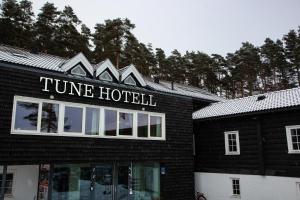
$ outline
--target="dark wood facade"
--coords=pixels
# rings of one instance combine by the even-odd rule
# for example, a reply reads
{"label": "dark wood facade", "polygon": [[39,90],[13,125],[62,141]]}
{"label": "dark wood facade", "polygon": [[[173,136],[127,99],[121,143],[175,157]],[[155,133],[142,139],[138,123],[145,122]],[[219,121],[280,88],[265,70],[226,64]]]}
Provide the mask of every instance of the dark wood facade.
{"label": "dark wood facade", "polygon": [[[202,119],[194,120],[194,130],[196,147],[195,164],[195,172],[228,173],[266,175],[294,177],[300,177],[300,154],[289,154],[288,149],[286,133],[286,126],[296,125],[300,125],[300,107],[289,108],[275,111],[266,111],[263,113],[210,119]],[[239,131],[240,155],[225,155],[225,144],[224,131]]]}
{"label": "dark wood facade", "polygon": [[[140,90],[144,93],[149,94],[153,94],[157,103],[157,107],[145,107],[146,111],[152,111],[166,114],[166,141],[141,140],[94,138],[72,137],[36,136],[30,135],[11,135],[11,126],[13,103],[13,99],[15,95],[45,99],[49,99],[50,93],[41,92],[42,86],[40,83],[40,77],[45,76],[51,78],[56,78],[98,85],[105,84],[94,80],[72,78],[66,74],[22,66],[13,65],[6,63],[0,63],[0,165],[40,164],[47,163],[101,163],[119,161],[156,161],[166,168],[166,174],[161,176],[161,199],[170,200],[189,200],[193,198],[194,194],[194,165],[192,143],[192,123],[193,99],[187,97],[165,94],[140,88],[126,87],[126,90]],[[97,99],[86,98],[64,95],[53,94],[56,100],[70,102],[107,106],[137,110],[141,110],[143,106],[124,103],[118,103],[110,101],[101,101]],[[116,84],[108,86],[112,88],[125,88]]]}

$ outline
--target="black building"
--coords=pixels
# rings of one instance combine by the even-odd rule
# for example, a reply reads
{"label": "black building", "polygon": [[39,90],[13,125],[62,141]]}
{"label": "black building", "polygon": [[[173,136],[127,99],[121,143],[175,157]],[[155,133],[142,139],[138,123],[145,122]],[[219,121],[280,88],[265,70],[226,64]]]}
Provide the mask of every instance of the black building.
{"label": "black building", "polygon": [[117,70],[109,60],[93,65],[81,54],[69,59],[43,54],[31,53],[25,50],[1,45],[0,50],[0,194],[0,199],[29,200],[81,200],[90,199],[113,200],[171,200],[189,200],[194,198],[194,165],[193,154],[192,115],[193,111],[221,99],[202,90],[177,84],[172,84],[164,81],[154,82],[148,78],[143,78],[133,65]]}
{"label": "black building", "polygon": [[293,200],[300,199],[300,87],[291,89],[274,92],[238,99],[229,100],[225,102],[218,103],[214,103],[193,113],[194,125],[194,131],[196,144],[195,171],[196,190],[203,192],[209,200],[242,198],[240,199],[279,200],[286,199]]}

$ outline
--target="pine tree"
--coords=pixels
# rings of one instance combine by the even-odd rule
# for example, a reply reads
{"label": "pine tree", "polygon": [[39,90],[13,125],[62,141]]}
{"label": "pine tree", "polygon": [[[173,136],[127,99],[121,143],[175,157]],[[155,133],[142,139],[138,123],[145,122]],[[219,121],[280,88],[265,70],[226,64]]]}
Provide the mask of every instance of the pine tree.
{"label": "pine tree", "polygon": [[20,47],[31,48],[34,36],[32,30],[32,24],[34,15],[32,11],[32,3],[27,0],[23,0],[19,3],[15,0],[3,0],[1,7],[0,34],[0,42],[6,44]]}
{"label": "pine tree", "polygon": [[77,28],[81,23],[81,22],[76,15],[73,10],[70,6],[66,6],[62,12],[60,14],[57,21],[58,25],[57,31],[54,32],[55,36],[56,50],[57,54],[64,57],[72,57],[79,53],[81,49],[77,47],[83,45],[78,43],[82,42],[81,39],[81,35],[78,31]]}
{"label": "pine tree", "polygon": [[286,56],[290,63],[292,67],[292,71],[295,77],[296,81],[295,81],[292,79],[291,81],[296,83],[296,84],[300,85],[300,26],[297,35],[296,31],[292,30],[286,35],[283,38],[285,45],[285,50]]}
{"label": "pine tree", "polygon": [[185,60],[181,55],[179,51],[175,49],[175,50],[172,51],[170,56],[167,59],[170,65],[170,69],[167,73],[169,76],[169,80],[171,80],[173,82],[183,83],[186,81],[185,78],[185,69],[186,64]]}
{"label": "pine tree", "polygon": [[156,48],[155,51],[156,51],[155,54],[155,59],[157,63],[158,72],[157,72],[159,77],[166,80],[170,77],[169,76],[168,74],[170,66],[169,65],[164,51],[160,48]]}
{"label": "pine tree", "polygon": [[265,41],[264,45],[261,46],[261,55],[262,63],[259,74],[262,80],[263,88],[262,88],[264,92],[272,90],[283,89],[284,89],[288,88],[288,64],[286,61],[284,54],[284,50],[282,42],[279,39],[275,42],[269,38],[268,37]]}
{"label": "pine tree", "polygon": [[56,29],[57,31],[58,25],[57,21],[60,13],[54,5],[53,3],[48,3],[48,2],[44,4],[42,8],[41,8],[34,26],[35,27],[34,32],[35,30],[36,38],[35,45],[38,50],[42,52],[47,52],[51,54],[56,54],[57,45],[56,43],[57,41],[55,37],[57,36]]}
{"label": "pine tree", "polygon": [[96,61],[100,61],[106,58],[108,58],[115,64],[117,68],[119,68],[123,51],[124,50],[125,42],[127,39],[132,37],[131,30],[136,26],[129,21],[131,20],[118,18],[111,20],[105,20],[105,24],[96,24],[95,28],[95,32],[93,35],[93,40],[95,47],[94,53]]}

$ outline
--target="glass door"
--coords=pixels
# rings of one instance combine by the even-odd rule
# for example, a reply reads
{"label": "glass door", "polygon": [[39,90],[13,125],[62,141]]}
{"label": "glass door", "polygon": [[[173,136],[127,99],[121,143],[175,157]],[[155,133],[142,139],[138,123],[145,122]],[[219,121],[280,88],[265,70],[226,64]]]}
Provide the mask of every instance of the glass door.
{"label": "glass door", "polygon": [[115,172],[116,178],[115,176],[116,184],[116,196],[115,200],[129,200],[132,193],[132,191],[131,182],[130,182],[132,174],[131,173],[131,165],[129,164],[119,164],[117,165],[116,166]]}
{"label": "glass door", "polygon": [[93,168],[92,183],[91,190],[93,194],[92,195],[94,196],[94,200],[113,200],[113,195],[114,197],[113,190],[113,165],[98,165]]}

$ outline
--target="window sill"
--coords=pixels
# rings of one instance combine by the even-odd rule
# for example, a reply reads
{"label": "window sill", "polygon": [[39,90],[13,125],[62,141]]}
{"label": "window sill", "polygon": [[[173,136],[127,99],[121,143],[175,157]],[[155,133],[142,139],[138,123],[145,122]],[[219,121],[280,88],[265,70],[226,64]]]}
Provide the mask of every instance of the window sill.
{"label": "window sill", "polygon": [[291,154],[300,154],[300,150],[289,150],[288,153]]}
{"label": "window sill", "polygon": [[232,152],[224,154],[227,155],[232,156],[236,155],[240,155],[240,153],[235,153]]}
{"label": "window sill", "polygon": [[231,198],[241,199],[241,195],[231,195]]}
{"label": "window sill", "polygon": [[64,137],[73,137],[78,138],[82,137],[86,138],[105,139],[122,139],[135,140],[139,140],[148,141],[146,140],[153,141],[166,141],[166,139],[164,138],[158,138],[152,137],[146,138],[142,138],[130,136],[109,136],[91,135],[75,134],[69,133],[71,134],[65,133],[30,133],[26,131],[22,132],[23,131],[14,131],[16,132],[11,132],[12,135],[19,135],[28,136],[32,135],[39,136],[45,136]]}

